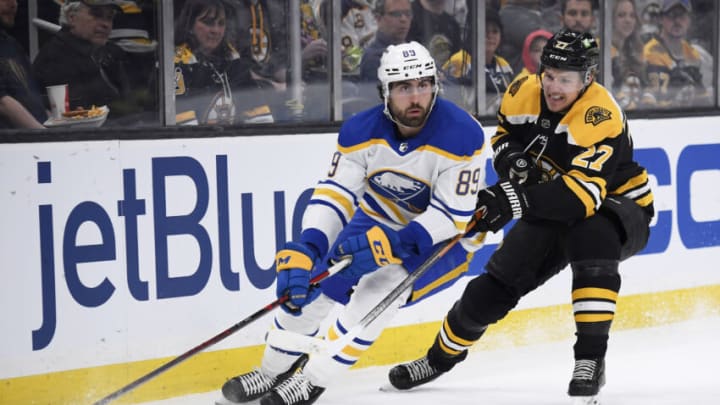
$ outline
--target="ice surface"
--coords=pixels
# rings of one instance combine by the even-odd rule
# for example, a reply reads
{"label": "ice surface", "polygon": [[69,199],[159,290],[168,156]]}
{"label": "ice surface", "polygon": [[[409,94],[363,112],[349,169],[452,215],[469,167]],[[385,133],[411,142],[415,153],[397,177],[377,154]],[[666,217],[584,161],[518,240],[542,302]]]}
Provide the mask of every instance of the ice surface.
{"label": "ice surface", "polygon": [[[572,354],[572,339],[560,342],[532,345],[509,349],[471,352],[467,359],[449,373],[426,385],[404,392],[388,390],[387,375],[390,366],[372,367],[349,371],[326,390],[315,404],[322,405],[371,405],[402,403],[411,403],[415,405],[463,404],[504,405],[547,405],[570,404],[566,391],[573,365]],[[606,361],[607,382],[601,394],[601,405],[720,405],[720,317],[710,317],[656,327],[613,332]],[[146,403],[144,405],[181,405],[214,404],[222,398],[220,390],[211,392]]]}

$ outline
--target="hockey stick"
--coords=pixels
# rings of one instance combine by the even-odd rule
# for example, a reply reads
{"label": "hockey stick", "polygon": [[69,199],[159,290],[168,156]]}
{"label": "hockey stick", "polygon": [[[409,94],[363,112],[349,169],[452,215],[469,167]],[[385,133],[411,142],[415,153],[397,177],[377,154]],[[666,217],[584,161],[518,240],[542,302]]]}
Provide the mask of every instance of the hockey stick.
{"label": "hockey stick", "polygon": [[[123,387],[108,395],[92,405],[104,405],[131,391],[157,376],[191,357],[226,338],[249,324],[265,315],[284,303],[289,299],[289,295],[284,295],[260,309],[254,313],[211,338],[180,355]],[[334,264],[325,271],[317,275],[310,280],[311,285],[314,285],[345,268],[350,262],[349,258],[340,261]]]}
{"label": "hockey stick", "polygon": [[464,233],[457,235],[435,251],[431,256],[401,282],[358,322],[358,324],[351,328],[342,337],[331,343],[332,349],[328,348],[327,350],[332,353],[340,351],[346,344],[356,336],[386,310],[406,289],[410,287],[436,263],[441,258],[455,246],[477,224],[478,220],[484,216],[486,212],[478,210],[474,214],[471,220],[468,224]]}

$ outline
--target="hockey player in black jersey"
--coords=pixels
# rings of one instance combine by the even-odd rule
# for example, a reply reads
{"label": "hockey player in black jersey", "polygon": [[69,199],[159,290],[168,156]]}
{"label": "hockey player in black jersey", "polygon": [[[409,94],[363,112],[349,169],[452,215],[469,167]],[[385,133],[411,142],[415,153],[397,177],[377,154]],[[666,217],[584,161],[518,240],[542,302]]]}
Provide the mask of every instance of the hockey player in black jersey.
{"label": "hockey player in black jersey", "polygon": [[477,230],[497,232],[513,218],[518,218],[486,265],[487,272],[470,281],[461,297],[450,309],[426,357],[392,368],[389,376],[391,384],[400,389],[408,389],[431,381],[465,359],[469,347],[484,334],[488,326],[504,318],[521,298],[570,265],[572,273],[572,303],[576,327],[575,364],[568,391],[575,404],[594,404],[605,379],[605,360],[610,328],[621,283],[618,264],[641,250],[648,243],[650,218],[654,215],[653,200],[646,170],[633,160],[633,146],[625,115],[608,90],[594,81],[598,65],[598,46],[592,35],[563,30],[552,37],[543,50],[540,74],[517,78],[508,88],[498,112],[499,126],[491,141],[494,152],[493,163],[500,179],[498,183],[479,192],[477,207],[484,215]]}

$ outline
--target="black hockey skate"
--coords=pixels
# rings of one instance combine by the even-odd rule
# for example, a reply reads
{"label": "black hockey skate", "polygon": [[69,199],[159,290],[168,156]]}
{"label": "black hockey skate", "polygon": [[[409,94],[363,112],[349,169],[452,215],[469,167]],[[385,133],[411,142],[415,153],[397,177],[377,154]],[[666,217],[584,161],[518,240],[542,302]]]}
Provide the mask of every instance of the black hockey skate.
{"label": "black hockey skate", "polygon": [[259,398],[286,380],[303,367],[307,362],[308,358],[307,354],[303,354],[286,372],[273,378],[264,374],[258,369],[252,371],[232,378],[225,382],[222,388],[223,396],[229,401],[235,403],[242,403],[251,401]]}
{"label": "black hockey skate", "polygon": [[432,366],[426,356],[408,363],[398,365],[392,368],[389,373],[389,379],[391,384],[396,388],[400,390],[407,390],[431,381],[444,374],[444,372]]}
{"label": "black hockey skate", "polygon": [[573,399],[573,404],[582,405],[592,405],[599,404],[598,395],[602,386],[605,384],[605,365],[603,359],[583,359],[576,360],[571,380],[569,384],[568,393]]}
{"label": "black hockey skate", "polygon": [[261,398],[260,405],[308,405],[314,403],[320,395],[324,392],[325,388],[314,386],[309,380],[307,376],[300,371],[284,381]]}

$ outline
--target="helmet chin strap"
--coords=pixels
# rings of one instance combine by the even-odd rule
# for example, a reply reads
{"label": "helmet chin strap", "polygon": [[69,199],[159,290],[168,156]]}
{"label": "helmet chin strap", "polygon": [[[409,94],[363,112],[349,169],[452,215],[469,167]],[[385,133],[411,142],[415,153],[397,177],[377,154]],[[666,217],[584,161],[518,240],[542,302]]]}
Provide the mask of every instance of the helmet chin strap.
{"label": "helmet chin strap", "polygon": [[439,90],[439,86],[435,83],[432,100],[422,122],[416,126],[412,126],[399,122],[393,115],[390,110],[389,105],[389,88],[384,88],[384,108],[383,112],[387,118],[397,125],[402,127],[415,129],[416,128],[422,128],[427,121],[436,101]]}

